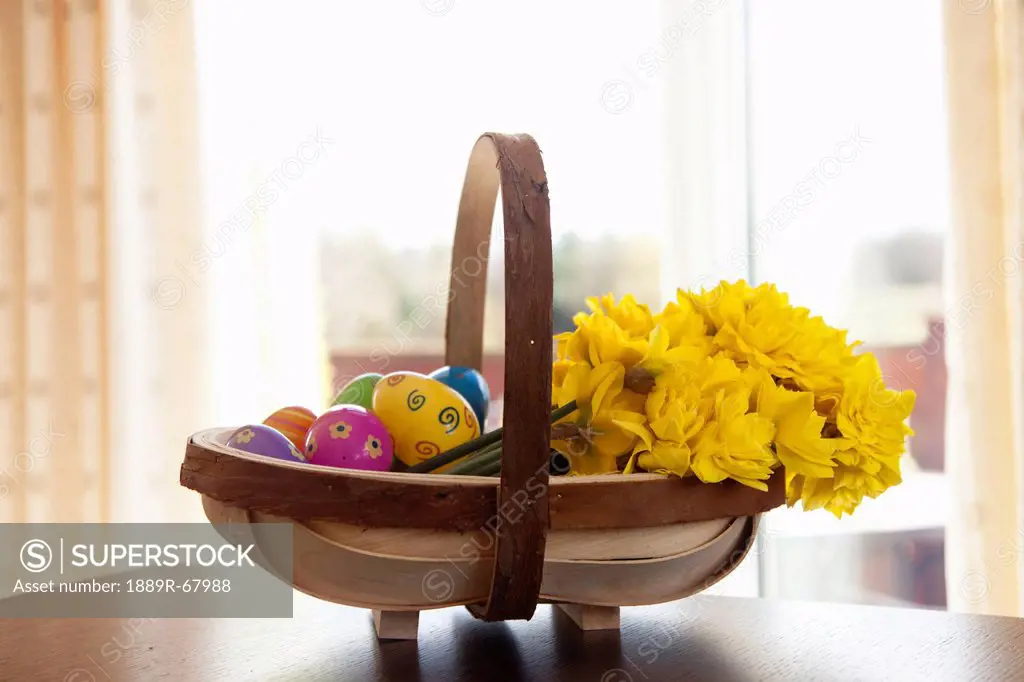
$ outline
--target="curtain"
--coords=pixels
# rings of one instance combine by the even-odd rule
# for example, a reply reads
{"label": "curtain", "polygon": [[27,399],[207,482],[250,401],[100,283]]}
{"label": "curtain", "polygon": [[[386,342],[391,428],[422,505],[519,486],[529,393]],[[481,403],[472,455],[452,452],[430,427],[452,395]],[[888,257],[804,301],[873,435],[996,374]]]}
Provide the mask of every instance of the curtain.
{"label": "curtain", "polygon": [[171,0],[0,0],[0,521],[176,521],[203,519],[198,497],[177,484],[186,436],[205,427],[263,421],[273,410],[297,403],[321,411],[332,393],[322,317],[320,290],[320,226],[333,218],[310,210],[309,195],[327,164],[344,162],[339,131],[315,119],[322,111],[281,121],[266,118],[264,77],[277,59],[260,37],[232,36],[241,6]]}
{"label": "curtain", "polygon": [[189,251],[201,245],[206,232],[201,216],[198,102],[194,45],[193,4],[185,0],[123,0],[107,3],[109,36],[100,68],[89,82],[110,97],[107,122],[110,141],[105,151],[112,181],[113,213],[111,244],[112,312],[109,352],[112,384],[110,498],[111,520],[125,522],[201,520],[196,497],[176,484],[186,436],[211,424],[212,399],[209,310],[210,290],[183,268]]}
{"label": "curtain", "polygon": [[176,483],[185,435],[208,422],[206,296],[177,269],[179,252],[203,239],[199,215],[196,99],[190,7],[184,0],[106,2],[94,0],[6,0],[0,3],[0,468],[0,521],[68,522],[170,520],[198,507],[194,499],[185,500]]}
{"label": "curtain", "polygon": [[1022,398],[1021,267],[1024,251],[1021,229],[1021,79],[1019,47],[1020,15],[1018,0],[946,0],[945,15],[950,135],[952,226],[946,257],[946,319],[948,378],[947,417],[947,468],[953,499],[945,552],[949,609],[1012,616],[1021,615],[1022,482],[1021,451]]}
{"label": "curtain", "polygon": [[0,431],[3,474],[0,518],[7,520],[72,521],[107,517],[110,391],[105,349],[109,331],[110,309],[106,299],[110,282],[104,247],[109,236],[108,183],[100,150],[104,145],[104,101],[96,91],[68,86],[89,70],[99,70],[102,23],[96,3],[6,2],[0,4],[0,259]]}

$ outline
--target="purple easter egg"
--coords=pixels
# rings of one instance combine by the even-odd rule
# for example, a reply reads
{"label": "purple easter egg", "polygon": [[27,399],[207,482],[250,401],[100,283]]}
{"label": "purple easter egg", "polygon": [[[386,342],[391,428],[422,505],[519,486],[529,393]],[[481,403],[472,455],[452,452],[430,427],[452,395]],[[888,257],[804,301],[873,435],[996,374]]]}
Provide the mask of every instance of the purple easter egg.
{"label": "purple easter egg", "polygon": [[290,442],[286,436],[274,428],[261,424],[251,424],[238,429],[232,434],[227,443],[228,447],[234,448],[251,453],[288,461],[303,461],[302,453]]}
{"label": "purple easter egg", "polygon": [[342,405],[331,408],[314,421],[307,434],[304,456],[309,463],[333,467],[371,471],[389,471],[393,460],[393,440],[380,419],[363,407],[355,405]]}

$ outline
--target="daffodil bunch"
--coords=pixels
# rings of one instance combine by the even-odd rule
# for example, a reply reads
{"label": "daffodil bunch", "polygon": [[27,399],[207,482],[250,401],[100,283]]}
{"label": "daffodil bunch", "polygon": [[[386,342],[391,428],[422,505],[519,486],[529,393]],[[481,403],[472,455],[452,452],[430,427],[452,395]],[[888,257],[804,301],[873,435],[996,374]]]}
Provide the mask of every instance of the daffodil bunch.
{"label": "daffodil bunch", "polygon": [[556,336],[557,358],[553,367],[553,398],[560,408],[575,402],[577,408],[552,427],[552,446],[568,457],[573,475],[646,472],[695,477],[708,484],[731,479],[762,491],[780,466],[784,470],[788,505],[800,501],[804,509],[826,508],[837,516],[852,512],[865,497],[874,497],[901,481],[900,462],[910,430],[905,423],[914,405],[915,393],[886,388],[877,360],[869,353],[856,354],[844,331],[834,329],[767,283],[753,288],[745,282],[725,283],[696,293],[679,290],[675,299],[657,314],[628,295],[617,301],[612,295],[587,300],[589,310],[574,317],[575,330]]}

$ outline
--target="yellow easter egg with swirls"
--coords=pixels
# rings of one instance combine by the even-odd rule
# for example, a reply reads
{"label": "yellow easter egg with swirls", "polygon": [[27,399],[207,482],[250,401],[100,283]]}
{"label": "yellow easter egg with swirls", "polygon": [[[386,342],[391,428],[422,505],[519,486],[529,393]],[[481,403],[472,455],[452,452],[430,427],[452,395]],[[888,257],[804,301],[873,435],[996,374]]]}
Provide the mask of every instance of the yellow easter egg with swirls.
{"label": "yellow easter egg with swirls", "polygon": [[407,465],[412,466],[479,436],[480,426],[470,405],[461,395],[441,382],[413,372],[395,372],[380,379],[374,388],[372,396],[372,410],[383,423],[393,438],[395,456]]}

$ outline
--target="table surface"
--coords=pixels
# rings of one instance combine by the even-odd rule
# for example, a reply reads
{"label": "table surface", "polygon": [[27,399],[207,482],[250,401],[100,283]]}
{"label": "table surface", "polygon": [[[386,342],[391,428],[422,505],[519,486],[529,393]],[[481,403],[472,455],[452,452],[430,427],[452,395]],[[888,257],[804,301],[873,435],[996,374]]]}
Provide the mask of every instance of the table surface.
{"label": "table surface", "polygon": [[425,612],[420,618],[420,641],[376,642],[369,612],[296,597],[294,619],[258,620],[0,620],[0,680],[52,680],[78,682],[137,680],[210,681],[423,680],[498,680],[628,682],[665,680],[754,681],[951,680],[955,681],[1024,679],[1024,620],[929,611],[700,596],[660,606],[623,609],[621,630],[581,633],[563,613],[543,604],[532,621],[489,625],[475,620],[462,608]]}

